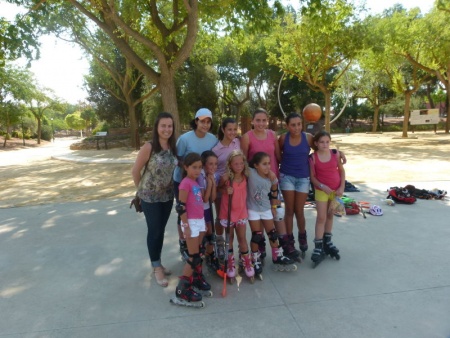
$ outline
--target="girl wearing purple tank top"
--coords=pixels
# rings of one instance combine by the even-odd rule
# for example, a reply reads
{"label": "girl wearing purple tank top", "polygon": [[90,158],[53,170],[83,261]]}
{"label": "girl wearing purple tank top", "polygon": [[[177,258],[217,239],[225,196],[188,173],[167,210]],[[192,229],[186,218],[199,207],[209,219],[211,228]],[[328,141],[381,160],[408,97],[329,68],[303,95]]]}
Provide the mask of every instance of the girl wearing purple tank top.
{"label": "girl wearing purple tank top", "polygon": [[297,222],[299,246],[303,256],[308,248],[306,233],[306,223],[304,213],[304,206],[310,189],[309,166],[308,158],[313,140],[313,134],[302,132],[302,119],[300,115],[296,113],[290,113],[285,120],[287,126],[288,132],[280,137],[279,142],[279,146],[281,150],[281,166],[280,183],[285,205],[285,219],[286,229],[289,240],[288,251],[292,251],[295,247],[295,241],[293,233],[294,214]]}

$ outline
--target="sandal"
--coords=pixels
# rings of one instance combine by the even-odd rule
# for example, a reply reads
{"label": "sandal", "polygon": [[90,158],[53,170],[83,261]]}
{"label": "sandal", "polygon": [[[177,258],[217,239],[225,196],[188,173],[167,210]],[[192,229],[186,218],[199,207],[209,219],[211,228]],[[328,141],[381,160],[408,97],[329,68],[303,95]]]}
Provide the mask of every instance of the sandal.
{"label": "sandal", "polygon": [[164,268],[162,267],[155,267],[153,270],[157,284],[163,287],[167,287],[168,285],[168,281],[165,277]]}
{"label": "sandal", "polygon": [[165,276],[170,276],[172,273],[173,272],[169,269],[163,266],[162,266],[164,273]]}

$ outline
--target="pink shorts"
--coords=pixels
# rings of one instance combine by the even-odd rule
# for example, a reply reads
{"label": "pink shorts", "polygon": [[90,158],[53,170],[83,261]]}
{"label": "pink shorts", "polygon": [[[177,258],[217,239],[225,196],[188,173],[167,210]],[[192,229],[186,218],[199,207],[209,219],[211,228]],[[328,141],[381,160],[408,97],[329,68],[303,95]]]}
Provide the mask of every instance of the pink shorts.
{"label": "pink shorts", "polygon": [[[246,219],[241,219],[236,222],[230,222],[230,227],[245,226],[247,225],[247,219],[245,218]],[[228,223],[228,220],[226,219],[222,219],[221,218],[220,223],[223,227],[227,227]]]}

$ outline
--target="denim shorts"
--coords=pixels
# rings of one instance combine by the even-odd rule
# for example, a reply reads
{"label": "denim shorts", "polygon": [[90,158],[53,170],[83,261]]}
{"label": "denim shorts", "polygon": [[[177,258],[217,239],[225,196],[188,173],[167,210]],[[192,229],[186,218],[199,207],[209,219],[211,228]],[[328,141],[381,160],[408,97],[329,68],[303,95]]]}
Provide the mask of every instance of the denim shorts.
{"label": "denim shorts", "polygon": [[298,178],[280,173],[280,187],[282,191],[294,191],[302,193],[309,193],[310,187],[310,179],[309,177],[303,178]]}

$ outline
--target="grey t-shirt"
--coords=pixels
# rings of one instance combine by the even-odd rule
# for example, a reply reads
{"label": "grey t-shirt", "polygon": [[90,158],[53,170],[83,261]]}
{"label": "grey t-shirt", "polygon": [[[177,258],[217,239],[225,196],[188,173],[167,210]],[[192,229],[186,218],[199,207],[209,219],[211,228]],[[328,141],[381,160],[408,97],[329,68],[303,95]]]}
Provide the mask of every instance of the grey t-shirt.
{"label": "grey t-shirt", "polygon": [[250,168],[250,173],[248,181],[247,194],[247,208],[250,210],[257,211],[259,212],[269,210],[271,209],[271,205],[268,194],[269,194],[272,185],[278,183],[278,180],[271,181],[269,178],[265,178],[259,175],[255,168]]}

